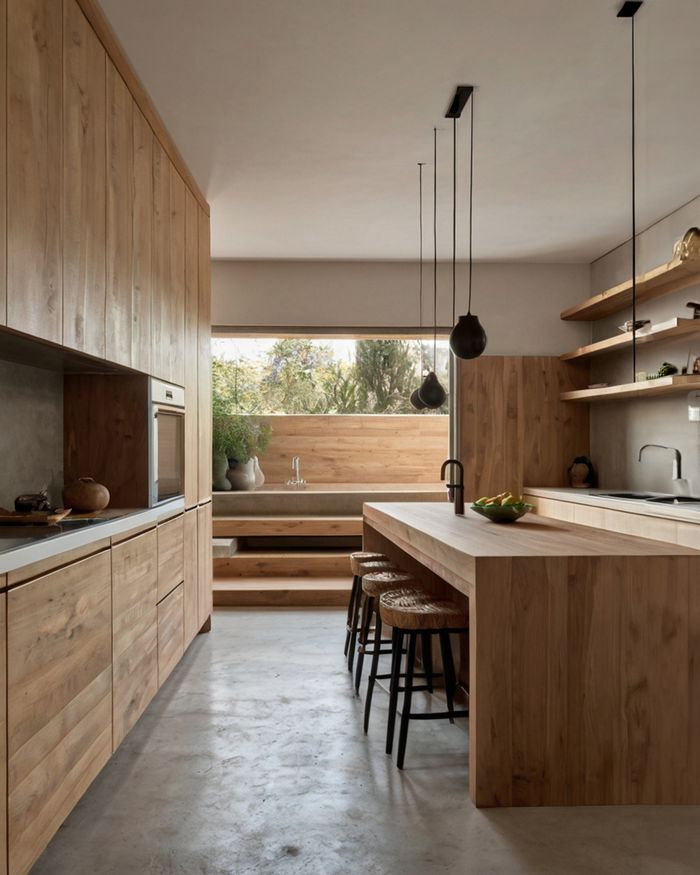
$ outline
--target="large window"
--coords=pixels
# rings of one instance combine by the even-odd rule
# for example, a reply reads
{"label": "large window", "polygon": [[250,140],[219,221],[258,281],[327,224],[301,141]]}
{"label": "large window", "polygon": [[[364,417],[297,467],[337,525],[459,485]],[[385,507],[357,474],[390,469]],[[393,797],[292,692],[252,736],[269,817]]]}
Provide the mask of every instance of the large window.
{"label": "large window", "polygon": [[[212,342],[214,414],[409,414],[417,412],[410,403],[410,394],[420,385],[421,373],[434,369],[432,341],[393,339],[330,339],[213,338]],[[443,385],[448,387],[449,349],[447,341],[441,340],[437,342],[437,374]],[[448,413],[446,404],[438,413]]]}

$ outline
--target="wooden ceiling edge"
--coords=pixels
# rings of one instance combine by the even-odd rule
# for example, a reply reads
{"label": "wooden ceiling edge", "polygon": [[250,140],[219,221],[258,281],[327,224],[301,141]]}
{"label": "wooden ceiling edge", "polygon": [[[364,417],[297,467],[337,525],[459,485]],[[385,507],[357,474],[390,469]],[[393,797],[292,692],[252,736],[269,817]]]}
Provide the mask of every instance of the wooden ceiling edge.
{"label": "wooden ceiling edge", "polygon": [[[433,336],[433,329],[405,326],[399,327],[379,326],[337,326],[333,327],[323,326],[242,326],[212,325],[211,332],[214,339],[237,338],[292,338],[296,339],[317,338],[326,339],[420,339],[431,340]],[[452,327],[438,327],[437,336],[439,340],[448,340]]]}
{"label": "wooden ceiling edge", "polygon": [[145,87],[136,73],[97,0],[76,0],[115,67],[122,77],[132,96],[170,160],[207,215],[211,214],[209,204],[188,167],[156,108]]}

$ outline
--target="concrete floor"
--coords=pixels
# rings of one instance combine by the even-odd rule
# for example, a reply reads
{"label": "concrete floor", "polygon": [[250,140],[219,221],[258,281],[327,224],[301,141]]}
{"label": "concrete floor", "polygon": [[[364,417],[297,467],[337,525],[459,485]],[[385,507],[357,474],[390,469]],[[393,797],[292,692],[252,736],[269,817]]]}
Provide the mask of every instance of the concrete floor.
{"label": "concrete floor", "polygon": [[65,823],[32,873],[83,875],[242,875],[262,873],[430,875],[434,873],[572,875],[600,874],[671,875],[700,872],[700,808],[672,807],[476,810],[467,798],[467,732],[442,721],[411,724],[406,770],[401,774],[382,750],[386,695],[377,690],[369,738],[361,733],[361,701],[354,698],[342,658],[343,614],[339,610],[221,609],[216,612],[212,634],[199,637],[144,716]]}

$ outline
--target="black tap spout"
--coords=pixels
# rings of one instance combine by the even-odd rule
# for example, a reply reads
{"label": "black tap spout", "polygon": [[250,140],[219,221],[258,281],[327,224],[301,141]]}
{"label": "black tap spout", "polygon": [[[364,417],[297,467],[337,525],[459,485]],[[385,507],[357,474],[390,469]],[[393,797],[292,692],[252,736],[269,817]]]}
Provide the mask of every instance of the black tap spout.
{"label": "black tap spout", "polygon": [[440,476],[441,480],[445,480],[447,467],[448,465],[452,466],[451,471],[451,480],[454,480],[454,471],[456,467],[458,474],[458,482],[447,482],[448,495],[449,499],[454,503],[455,510],[455,514],[460,515],[464,515],[464,468],[462,463],[457,459],[447,459],[442,463]]}

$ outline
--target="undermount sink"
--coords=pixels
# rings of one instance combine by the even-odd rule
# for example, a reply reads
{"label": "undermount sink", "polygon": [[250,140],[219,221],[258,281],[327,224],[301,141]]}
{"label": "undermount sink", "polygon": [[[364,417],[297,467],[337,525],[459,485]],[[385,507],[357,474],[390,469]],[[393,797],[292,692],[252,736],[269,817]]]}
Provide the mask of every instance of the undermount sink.
{"label": "undermount sink", "polygon": [[618,492],[614,493],[601,493],[601,497],[622,499],[627,500],[654,500],[655,498],[654,494],[650,493],[634,492]]}
{"label": "undermount sink", "polygon": [[700,503],[700,498],[685,496],[661,496],[659,497],[650,498],[649,501],[657,503],[676,504],[696,504]]}

